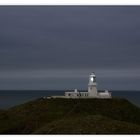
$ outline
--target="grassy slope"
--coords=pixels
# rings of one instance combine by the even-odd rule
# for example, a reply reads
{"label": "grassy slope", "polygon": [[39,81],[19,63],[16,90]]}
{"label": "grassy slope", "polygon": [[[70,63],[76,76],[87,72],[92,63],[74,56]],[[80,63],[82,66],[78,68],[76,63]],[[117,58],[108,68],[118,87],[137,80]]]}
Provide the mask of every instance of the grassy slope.
{"label": "grassy slope", "polygon": [[66,118],[56,121],[54,121],[40,128],[33,133],[36,134],[116,134],[114,133],[123,134],[133,134],[140,133],[140,126],[134,124],[121,121],[114,120],[110,118],[99,115],[88,115],[84,117],[70,117]]}
{"label": "grassy slope", "polygon": [[37,99],[39,100],[29,102],[25,104],[19,105],[7,110],[0,115],[0,133],[57,133],[88,133],[103,133],[101,134],[108,133],[140,133],[140,109],[124,99],[67,99],[48,99],[42,100],[44,99]]}

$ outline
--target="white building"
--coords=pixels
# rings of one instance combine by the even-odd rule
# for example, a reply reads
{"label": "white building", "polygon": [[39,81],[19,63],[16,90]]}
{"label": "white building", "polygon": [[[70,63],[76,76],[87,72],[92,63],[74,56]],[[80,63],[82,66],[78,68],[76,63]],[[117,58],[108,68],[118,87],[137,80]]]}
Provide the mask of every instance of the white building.
{"label": "white building", "polygon": [[48,99],[53,98],[69,98],[67,99],[72,98],[111,98],[111,93],[106,90],[103,92],[98,92],[97,89],[96,77],[94,72],[90,74],[89,77],[88,91],[86,92],[81,92],[76,89],[73,91],[66,91],[64,96],[55,96],[47,97]]}

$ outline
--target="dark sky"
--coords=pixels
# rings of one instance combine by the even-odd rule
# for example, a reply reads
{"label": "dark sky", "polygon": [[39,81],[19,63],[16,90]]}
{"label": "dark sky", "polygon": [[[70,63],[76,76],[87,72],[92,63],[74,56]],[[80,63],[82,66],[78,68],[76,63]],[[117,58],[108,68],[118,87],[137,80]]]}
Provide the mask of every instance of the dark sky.
{"label": "dark sky", "polygon": [[74,89],[72,88],[86,89],[88,82],[88,76],[93,70],[96,74],[99,89],[130,90],[140,90],[140,11],[140,6],[84,6],[37,6],[39,7],[31,6],[26,7],[20,6],[14,7],[2,6],[0,8],[0,89]]}

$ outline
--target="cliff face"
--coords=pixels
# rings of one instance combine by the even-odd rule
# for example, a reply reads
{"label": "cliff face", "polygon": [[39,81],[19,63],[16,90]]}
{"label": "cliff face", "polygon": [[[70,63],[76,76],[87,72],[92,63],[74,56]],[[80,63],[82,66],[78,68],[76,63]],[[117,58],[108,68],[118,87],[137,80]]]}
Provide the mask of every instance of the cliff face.
{"label": "cliff face", "polygon": [[124,99],[37,99],[37,100],[26,103],[9,109],[0,113],[0,134],[29,134],[31,133],[36,134],[140,134],[140,109],[128,101]]}

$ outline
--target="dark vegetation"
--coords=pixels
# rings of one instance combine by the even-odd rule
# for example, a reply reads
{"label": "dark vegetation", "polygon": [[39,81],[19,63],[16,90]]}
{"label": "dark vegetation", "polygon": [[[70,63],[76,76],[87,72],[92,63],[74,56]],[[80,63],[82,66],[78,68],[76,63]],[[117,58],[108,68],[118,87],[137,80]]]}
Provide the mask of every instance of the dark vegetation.
{"label": "dark vegetation", "polygon": [[125,99],[39,99],[17,106],[11,108],[5,111],[0,111],[0,133],[3,134],[140,134],[140,109]]}

